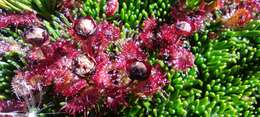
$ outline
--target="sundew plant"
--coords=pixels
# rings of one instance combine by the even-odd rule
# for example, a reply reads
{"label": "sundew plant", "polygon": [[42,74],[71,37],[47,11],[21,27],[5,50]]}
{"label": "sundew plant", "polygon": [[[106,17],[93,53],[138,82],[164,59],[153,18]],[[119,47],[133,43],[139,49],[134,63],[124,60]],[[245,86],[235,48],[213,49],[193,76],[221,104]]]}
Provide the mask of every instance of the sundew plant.
{"label": "sundew plant", "polygon": [[105,116],[120,117],[234,117],[240,116],[247,117],[259,117],[260,111],[260,0],[255,0],[0,0],[0,117],[101,117]]}

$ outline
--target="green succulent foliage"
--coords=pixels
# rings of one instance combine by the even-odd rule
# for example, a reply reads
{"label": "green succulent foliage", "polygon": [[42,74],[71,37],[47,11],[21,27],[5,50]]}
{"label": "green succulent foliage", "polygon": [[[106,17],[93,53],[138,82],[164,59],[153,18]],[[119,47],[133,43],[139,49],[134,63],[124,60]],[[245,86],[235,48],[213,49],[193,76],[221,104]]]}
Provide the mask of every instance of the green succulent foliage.
{"label": "green succulent foliage", "polygon": [[96,20],[100,20],[105,17],[105,10],[106,0],[92,1],[94,0],[83,0],[84,2],[83,1],[83,5],[82,9],[80,9],[82,15],[85,16],[91,16]]}
{"label": "green succulent foliage", "polygon": [[127,28],[135,28],[140,26],[140,23],[142,23],[142,21],[148,17],[154,17],[160,21],[166,21],[170,14],[170,10],[172,3],[176,0],[148,0],[144,1],[140,0],[128,0],[124,2],[120,2],[120,6],[119,6],[121,10],[119,12],[120,18]]}
{"label": "green succulent foliage", "polygon": [[0,3],[0,7],[3,9],[13,11],[21,11],[25,10],[32,11],[34,10],[31,8],[32,3],[31,0],[22,0],[18,2],[14,0],[1,0]]}
{"label": "green succulent foliage", "polygon": [[48,19],[52,13],[53,14],[57,9],[57,4],[62,1],[58,0],[18,0],[20,1],[14,0],[1,0],[0,3],[0,8],[11,11],[21,12],[22,11],[32,11],[36,12],[42,16]]}
{"label": "green succulent foliage", "polygon": [[8,99],[12,94],[11,89],[12,89],[10,84],[11,80],[15,73],[15,70],[21,69],[25,64],[25,61],[19,57],[23,56],[16,52],[9,52],[8,54],[7,52],[0,62],[0,93],[0,100],[4,99]]}
{"label": "green succulent foliage", "polygon": [[[215,39],[211,39],[207,38],[207,33],[203,34],[195,34],[193,39],[195,44],[193,51],[196,56],[196,63],[198,67],[199,71],[198,78],[202,79],[203,83],[203,93],[204,97],[196,102],[191,107],[192,112],[199,115],[216,116],[229,114],[242,116],[243,115],[258,115],[259,111],[257,106],[260,94],[258,90],[260,85],[260,79],[259,75],[260,71],[259,62],[259,42],[257,42],[258,38],[260,37],[259,32],[259,21],[251,21],[242,31],[241,29],[229,30],[225,31],[221,34],[219,38]],[[203,100],[203,99],[207,100],[207,104],[202,107],[208,110],[206,111],[199,111],[198,108],[202,106],[199,102]]]}
{"label": "green succulent foliage", "polygon": [[56,13],[52,15],[51,14],[51,18],[50,21],[44,20],[43,23],[45,25],[43,25],[47,30],[50,36],[50,39],[53,41],[55,41],[62,38],[65,39],[70,39],[70,37],[68,33],[68,30],[67,29],[71,27],[72,23],[70,22],[69,21],[64,15],[65,14],[59,13],[58,12]]}
{"label": "green succulent foliage", "polygon": [[129,29],[135,29],[139,27],[143,20],[147,18],[148,17],[152,16],[156,18],[160,21],[164,21],[167,20],[167,19],[170,14],[170,10],[171,6],[175,1],[176,0],[144,0],[146,1],[138,0],[119,0],[119,9],[115,15],[116,16],[111,17],[107,17],[105,13],[106,1],[106,0],[95,1],[91,0],[84,0],[83,11],[82,9],[83,13],[81,14],[91,16],[95,19],[98,20],[105,19],[112,20],[116,24],[121,24],[123,23],[126,28]]}
{"label": "green succulent foliage", "polygon": [[[13,95],[11,89],[12,89],[10,84],[11,80],[15,73],[15,70],[22,69],[26,62],[24,61],[23,57],[24,53],[23,52],[18,50],[13,50],[15,51],[11,51],[3,53],[3,55],[0,55],[0,100],[9,98]],[[22,47],[23,46],[23,42],[20,37],[19,39],[18,33],[14,32],[9,29],[5,29],[0,31],[0,41],[3,41],[10,44],[10,45],[18,47]]]}
{"label": "green succulent foliage", "polygon": [[185,3],[186,9],[191,10],[196,10],[198,7],[201,1],[202,0],[186,0]]}

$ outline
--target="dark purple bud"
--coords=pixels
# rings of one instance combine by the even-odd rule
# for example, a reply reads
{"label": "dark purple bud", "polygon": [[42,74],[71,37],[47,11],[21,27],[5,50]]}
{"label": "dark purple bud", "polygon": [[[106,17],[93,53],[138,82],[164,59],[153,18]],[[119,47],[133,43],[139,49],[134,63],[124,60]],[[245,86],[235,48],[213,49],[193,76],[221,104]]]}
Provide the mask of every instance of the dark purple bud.
{"label": "dark purple bud", "polygon": [[130,79],[135,80],[145,80],[149,77],[150,73],[150,67],[146,64],[142,62],[138,61],[134,61],[136,62],[132,62],[130,65],[129,71],[129,75]]}
{"label": "dark purple bud", "polygon": [[31,28],[24,33],[24,37],[25,41],[33,45],[34,46],[40,46],[45,42],[48,40],[48,35],[47,31],[42,28],[38,27],[33,27]]}

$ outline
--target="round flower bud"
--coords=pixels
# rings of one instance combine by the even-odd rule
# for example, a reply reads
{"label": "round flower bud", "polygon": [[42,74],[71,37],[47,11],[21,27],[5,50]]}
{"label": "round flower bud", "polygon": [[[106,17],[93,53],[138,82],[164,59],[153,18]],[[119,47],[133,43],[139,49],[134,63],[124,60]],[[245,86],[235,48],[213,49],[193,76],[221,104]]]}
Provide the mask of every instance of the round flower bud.
{"label": "round flower bud", "polygon": [[150,68],[144,63],[139,61],[135,61],[137,62],[134,62],[130,65],[129,74],[130,79],[135,80],[145,80],[149,77],[150,73]]}
{"label": "round flower bud", "polygon": [[192,33],[193,29],[192,25],[188,22],[184,21],[179,21],[176,23],[176,27],[180,32],[179,33],[185,36],[188,36]]}
{"label": "round flower bud", "polygon": [[48,35],[47,31],[41,28],[37,27],[33,27],[31,28],[24,33],[24,37],[25,41],[33,45],[34,46],[39,46],[43,44],[44,42],[48,40]]}
{"label": "round flower bud", "polygon": [[78,55],[80,56],[77,56],[74,62],[74,70],[76,74],[82,77],[87,76],[85,75],[91,72],[95,69],[95,65],[93,61],[89,58],[86,56],[82,54]]}
{"label": "round flower bud", "polygon": [[82,36],[88,36],[93,34],[96,30],[96,23],[92,18],[88,17],[84,18],[79,19],[75,26],[76,33]]}

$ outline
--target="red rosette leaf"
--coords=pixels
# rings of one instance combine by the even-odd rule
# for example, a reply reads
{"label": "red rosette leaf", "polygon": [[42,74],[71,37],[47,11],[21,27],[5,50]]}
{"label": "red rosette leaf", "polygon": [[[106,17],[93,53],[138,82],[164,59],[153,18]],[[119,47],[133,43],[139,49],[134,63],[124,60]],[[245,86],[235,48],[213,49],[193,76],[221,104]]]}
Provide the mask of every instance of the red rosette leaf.
{"label": "red rosette leaf", "polygon": [[32,49],[29,53],[27,58],[30,60],[31,60],[29,65],[28,66],[34,71],[38,70],[42,70],[46,69],[47,71],[46,67],[49,67],[49,69],[63,67],[69,67],[70,63],[69,62],[76,57],[79,53],[80,52],[76,49],[76,45],[68,41],[58,41],[54,43],[50,43],[49,45],[46,45]]}
{"label": "red rosette leaf", "polygon": [[85,107],[84,103],[85,103],[81,98],[77,97],[74,98],[74,99],[70,101],[63,107],[62,108],[61,110],[63,110],[68,113],[72,115],[76,115],[76,114],[84,111],[86,107]]}
{"label": "red rosette leaf", "polygon": [[157,92],[167,83],[167,79],[166,79],[164,74],[157,68],[152,68],[150,76],[148,79],[137,83],[132,89],[133,93],[138,96],[142,97],[151,96]]}
{"label": "red rosette leaf", "polygon": [[143,28],[142,26],[143,32],[140,33],[138,39],[139,37],[139,39],[144,47],[149,49],[153,49],[155,45],[154,43],[155,43],[154,41],[156,40],[156,36],[154,32],[154,31],[157,26],[157,22],[155,18],[152,17],[148,18],[143,22]]}
{"label": "red rosette leaf", "polygon": [[45,46],[42,46],[41,48],[46,58],[51,61],[55,61],[60,58],[64,56],[67,56],[68,58],[72,58],[77,56],[79,53],[76,48],[77,48],[76,45],[71,42],[67,41],[57,41],[53,43]]}
{"label": "red rosette leaf", "polygon": [[167,48],[162,51],[161,55],[167,57],[168,60],[167,61],[168,65],[172,66],[176,69],[178,70],[185,71],[189,68],[191,68],[194,64],[195,58],[193,54],[191,52],[184,48],[180,46],[174,45],[171,46]]}
{"label": "red rosette leaf", "polygon": [[34,48],[33,48],[29,51],[27,55],[27,59],[31,60],[28,62],[43,60],[47,59],[46,58],[41,48],[37,47],[36,47]]}
{"label": "red rosette leaf", "polygon": [[98,102],[99,98],[100,100],[99,89],[95,88],[90,88],[92,87],[88,88],[82,91],[82,93],[78,96],[74,97],[70,100],[68,102],[63,108],[62,106],[62,110],[65,110],[63,111],[70,113],[68,114],[74,115],[78,113],[82,112],[88,109],[94,108],[94,107]]}
{"label": "red rosette leaf", "polygon": [[[68,32],[73,38],[73,39],[81,43],[83,43],[83,40],[87,40],[87,37],[82,36],[77,34],[74,28],[70,28],[69,30],[68,28]],[[75,27],[75,25],[74,23],[72,27]],[[74,22],[78,22],[76,21],[78,20],[74,21]]]}
{"label": "red rosette leaf", "polygon": [[119,7],[119,3],[118,0],[107,0],[106,7],[106,15],[109,16],[114,16],[114,15],[117,11]]}
{"label": "red rosette leaf", "polygon": [[106,52],[104,51],[108,48],[110,41],[111,40],[109,40],[104,36],[106,35],[101,34],[99,35],[94,36],[96,37],[91,37],[91,42],[87,44],[83,45],[85,46],[83,47],[90,46],[86,48],[92,47],[91,48],[90,52],[91,50],[93,54],[91,54],[95,57],[99,56],[98,55],[98,53]]}
{"label": "red rosette leaf", "polygon": [[173,19],[175,22],[180,19],[184,19],[188,18],[187,13],[185,11],[184,5],[183,4],[185,3],[180,4],[182,5],[177,5],[173,7],[171,11],[171,15]]}
{"label": "red rosette leaf", "polygon": [[155,18],[151,17],[149,19],[148,17],[145,21],[144,19],[143,26],[143,28],[142,28],[144,32],[149,31],[150,31],[154,30],[157,26],[157,22]]}
{"label": "red rosette leaf", "polygon": [[98,24],[97,29],[97,34],[96,34],[98,37],[103,36],[105,36],[105,40],[106,39],[110,41],[114,41],[120,38],[120,30],[119,28],[114,26],[113,24],[106,21],[104,22],[100,22],[102,23]]}
{"label": "red rosette leaf", "polygon": [[[72,81],[68,84],[64,84],[60,85],[62,87],[55,89],[58,91],[56,92],[62,92],[60,93],[64,96],[72,96],[76,95],[80,91],[87,86],[87,84],[86,80],[80,79],[81,80]],[[58,90],[56,89],[60,89],[61,90]],[[63,87],[62,88],[62,89],[59,88]]]}
{"label": "red rosette leaf", "polygon": [[55,92],[60,93],[64,96],[72,96],[77,94],[81,90],[85,87],[87,86],[87,82],[85,80],[81,79],[80,79],[75,75],[69,71],[67,69],[67,71],[63,69],[59,69],[61,70],[55,70],[58,71],[54,77],[53,81],[54,79]]}
{"label": "red rosette leaf", "polygon": [[37,17],[35,13],[31,12],[23,12],[25,13],[13,14],[15,13],[1,14],[0,17],[0,29],[5,28],[11,25],[19,26],[24,25],[30,25],[35,23],[39,23],[39,19]]}
{"label": "red rosette leaf", "polygon": [[110,61],[110,56],[106,53],[102,51],[99,51],[97,54],[97,56],[95,58],[96,63],[98,63],[102,64],[106,62]]}
{"label": "red rosette leaf", "polygon": [[174,26],[175,25],[169,25],[171,26],[164,24],[166,25],[161,26],[158,35],[157,33],[157,37],[161,40],[162,40],[161,44],[163,41],[164,45],[167,45],[178,44],[176,45],[180,44],[181,46],[182,42],[179,38],[180,36],[177,32]]}
{"label": "red rosette leaf", "polygon": [[105,91],[105,97],[106,95],[105,103],[106,107],[110,109],[116,109],[121,105],[127,105],[126,97],[127,95],[127,91],[128,91],[126,87],[124,86],[120,87],[116,87],[106,88]]}
{"label": "red rosette leaf", "polygon": [[141,49],[142,48],[138,47],[137,43],[133,41],[129,41],[125,43],[122,47],[122,49],[119,55],[119,59],[121,57],[128,60],[131,59],[144,60],[146,59],[146,55],[145,54]]}
{"label": "red rosette leaf", "polygon": [[5,101],[0,101],[0,112],[6,112],[4,113],[11,112],[20,112],[24,113],[27,112],[27,107],[26,103],[18,100],[3,100]]}
{"label": "red rosette leaf", "polygon": [[[55,88],[55,92],[60,93],[64,96],[72,96],[76,94],[87,85],[86,81],[84,80],[79,79],[79,78],[78,74],[73,74],[73,69],[74,69],[78,68],[81,64],[81,63],[77,63],[78,65],[74,64],[77,59],[76,59],[80,54],[80,53],[76,48],[76,46],[72,43],[68,41],[58,41],[56,42],[48,44],[50,45],[45,45],[35,50],[39,50],[40,50],[41,53],[44,53],[39,56],[43,59],[38,60],[39,57],[32,57],[31,58],[36,61],[29,64],[31,71],[28,71],[29,74],[28,79],[29,81],[33,81],[40,80],[43,85],[44,86],[48,86],[54,83]],[[85,63],[84,64],[82,63],[82,67],[87,67]],[[38,52],[38,51],[34,52],[31,56],[32,56]],[[84,58],[88,59],[88,58],[84,56]],[[82,62],[84,61],[79,61],[77,62]],[[42,76],[40,77],[35,77],[37,76]]]}
{"label": "red rosette leaf", "polygon": [[[163,27],[162,25],[158,31],[152,30],[150,31],[146,31],[141,33],[140,32],[139,39],[142,45],[143,46],[148,49],[153,50],[159,47],[159,48],[164,47],[168,47],[166,46],[174,44],[177,45],[182,45],[183,43],[180,39],[181,36],[185,36],[183,35],[188,32],[184,32],[178,30],[175,26],[176,25],[170,25],[164,24]],[[155,33],[156,32],[158,33]]]}
{"label": "red rosette leaf", "polygon": [[259,13],[260,11],[260,2],[257,0],[246,0],[248,1],[243,1],[243,2],[240,7],[240,8],[244,8],[252,12],[254,12]]}
{"label": "red rosette leaf", "polygon": [[108,75],[109,70],[109,66],[112,64],[107,61],[106,61],[104,62],[103,62],[97,65],[96,67],[96,71],[92,78],[92,80],[93,80],[96,87],[103,88],[108,87],[112,85],[112,81],[111,81],[109,73]]}
{"label": "red rosette leaf", "polygon": [[141,42],[143,47],[144,46],[146,48],[153,50],[154,48],[154,42],[156,38],[154,33],[152,32],[154,31],[147,31],[145,32],[141,32],[139,35],[139,39]]}
{"label": "red rosette leaf", "polygon": [[147,57],[143,51],[142,51],[140,47],[138,47],[137,43],[133,41],[130,41],[126,42],[126,43],[122,45],[122,49],[118,56],[117,64],[116,62],[118,68],[126,68],[127,62],[129,60],[133,60],[144,61],[148,58]]}
{"label": "red rosette leaf", "polygon": [[[82,1],[78,0],[60,0],[58,3],[57,8],[58,6],[59,10],[64,11],[67,13],[71,12],[73,8],[78,8],[82,7]],[[69,15],[70,19],[72,19],[74,18],[70,18],[72,17],[70,16]]]}

